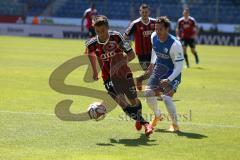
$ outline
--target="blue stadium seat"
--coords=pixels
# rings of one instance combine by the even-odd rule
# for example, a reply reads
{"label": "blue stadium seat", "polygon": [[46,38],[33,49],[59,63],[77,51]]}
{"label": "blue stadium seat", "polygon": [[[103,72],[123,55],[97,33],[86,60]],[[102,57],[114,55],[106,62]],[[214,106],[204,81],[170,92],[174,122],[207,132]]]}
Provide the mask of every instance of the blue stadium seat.
{"label": "blue stadium seat", "polygon": [[[167,15],[172,21],[176,21],[182,14],[183,3],[179,0],[128,0],[92,0],[96,5],[98,12],[105,15],[111,19],[134,19],[139,17],[139,7],[142,3],[146,3],[150,5],[151,9],[151,16],[155,18],[157,13],[160,13],[160,15]],[[216,1],[202,0],[185,0],[185,3],[189,6],[191,14],[199,22],[209,22],[211,23],[216,21],[216,12],[218,15],[218,22],[223,23],[231,23],[240,24],[240,1],[232,0],[223,0],[219,1],[218,13],[216,10]],[[35,15],[41,15],[41,14],[53,0],[10,0],[6,1],[0,1],[0,15],[21,15],[25,14],[26,6],[28,10],[27,14],[32,16]],[[83,14],[86,9],[89,8],[91,0],[66,0],[64,4],[53,13],[52,16],[61,17],[73,17],[80,18]],[[132,7],[133,11],[131,12]]]}

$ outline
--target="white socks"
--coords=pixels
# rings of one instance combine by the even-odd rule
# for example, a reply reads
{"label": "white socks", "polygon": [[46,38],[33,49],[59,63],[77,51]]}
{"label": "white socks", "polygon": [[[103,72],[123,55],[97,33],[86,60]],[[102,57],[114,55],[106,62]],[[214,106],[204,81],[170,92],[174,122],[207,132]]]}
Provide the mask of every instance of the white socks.
{"label": "white socks", "polygon": [[155,116],[159,117],[161,113],[157,103],[157,97],[146,97],[146,101],[149,106],[153,111],[155,115]]}
{"label": "white socks", "polygon": [[[161,114],[160,110],[158,106],[158,103],[157,98],[158,97],[154,96],[154,92],[152,90],[148,89],[145,90],[146,101],[148,105],[153,111],[155,115],[155,116],[159,117]],[[161,96],[161,97],[163,100],[166,106],[168,112],[171,118],[173,124],[178,125],[177,115],[176,108],[175,104],[173,102],[172,97],[164,95]]]}
{"label": "white socks", "polygon": [[173,102],[172,97],[167,96],[163,95],[162,98],[165,104],[169,114],[172,120],[173,124],[178,125],[177,118],[176,107],[174,103]]}

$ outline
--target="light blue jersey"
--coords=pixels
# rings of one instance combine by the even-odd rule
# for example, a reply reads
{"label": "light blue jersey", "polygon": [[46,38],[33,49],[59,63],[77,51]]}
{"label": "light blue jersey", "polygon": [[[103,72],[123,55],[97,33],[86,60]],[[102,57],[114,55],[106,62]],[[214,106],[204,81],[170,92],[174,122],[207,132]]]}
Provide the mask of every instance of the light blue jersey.
{"label": "light blue jersey", "polygon": [[163,42],[161,42],[156,33],[157,32],[153,32],[151,37],[152,47],[152,56],[151,63],[156,65],[155,66],[152,75],[149,80],[149,85],[158,85],[160,80],[163,79],[169,79],[172,83],[173,87],[176,86],[175,89],[180,82],[181,80],[181,74],[183,61],[184,59],[182,46],[180,42],[175,37],[170,34],[168,36],[167,40]]}

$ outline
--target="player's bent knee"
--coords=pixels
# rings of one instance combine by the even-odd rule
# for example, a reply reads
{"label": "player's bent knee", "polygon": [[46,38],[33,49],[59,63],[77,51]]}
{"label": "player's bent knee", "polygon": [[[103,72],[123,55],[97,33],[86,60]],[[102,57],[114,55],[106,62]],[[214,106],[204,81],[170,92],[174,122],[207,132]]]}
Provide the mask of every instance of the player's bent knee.
{"label": "player's bent knee", "polygon": [[164,93],[164,95],[169,97],[173,97],[173,96],[175,92],[176,91],[172,90],[166,93]]}
{"label": "player's bent knee", "polygon": [[148,86],[147,86],[144,92],[144,96],[147,97],[151,97],[155,96],[155,92]]}

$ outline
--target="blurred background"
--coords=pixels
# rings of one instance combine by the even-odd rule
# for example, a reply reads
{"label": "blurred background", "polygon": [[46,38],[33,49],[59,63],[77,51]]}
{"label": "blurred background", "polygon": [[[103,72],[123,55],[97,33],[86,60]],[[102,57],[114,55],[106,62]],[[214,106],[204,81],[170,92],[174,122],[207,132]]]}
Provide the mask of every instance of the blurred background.
{"label": "blurred background", "polygon": [[64,38],[86,38],[86,31],[82,32],[81,29],[81,18],[83,17],[85,10],[89,8],[92,3],[94,3],[99,14],[106,15],[110,20],[111,28],[123,32],[131,21],[139,17],[139,7],[143,2],[151,6],[151,17],[156,17],[162,15],[168,16],[172,22],[172,30],[175,30],[177,20],[182,16],[182,11],[184,7],[190,7],[190,15],[194,17],[198,24],[200,31],[198,38],[198,43],[202,44],[227,45],[240,46],[240,0],[120,0],[41,0],[0,0],[0,35],[7,35],[28,36],[41,37]]}

